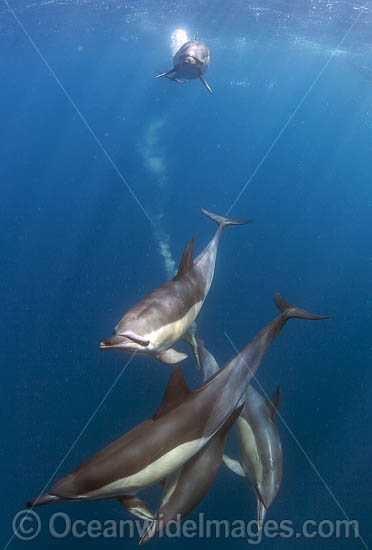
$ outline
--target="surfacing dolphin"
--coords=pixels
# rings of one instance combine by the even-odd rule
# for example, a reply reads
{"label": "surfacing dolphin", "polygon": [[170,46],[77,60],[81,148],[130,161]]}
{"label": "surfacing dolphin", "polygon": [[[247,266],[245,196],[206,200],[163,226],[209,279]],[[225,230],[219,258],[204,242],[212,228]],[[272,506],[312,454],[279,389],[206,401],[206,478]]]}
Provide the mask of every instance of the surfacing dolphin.
{"label": "surfacing dolphin", "polygon": [[[170,379],[158,413],[137,426],[79,466],[54,484],[50,491],[30,501],[27,506],[32,507],[57,501],[105,499],[124,497],[132,497],[142,490],[168,477],[202,449],[231,417],[243,402],[244,394],[261,361],[265,351],[287,321],[294,317],[313,320],[326,318],[304,311],[286,302],[277,294],[275,300],[282,313],[272,321],[235,357],[211,378],[197,389],[192,391],[187,387],[180,365],[174,370]],[[147,508],[140,506],[146,515]],[[134,510],[138,504],[133,503]]]}
{"label": "surfacing dolphin", "polygon": [[126,313],[115,328],[112,337],[102,340],[98,346],[102,349],[115,348],[121,351],[136,352],[150,354],[166,364],[174,364],[185,359],[187,355],[171,348],[189,328],[198,314],[209,291],[213,278],[219,241],[224,227],[231,225],[249,224],[254,220],[239,220],[216,215],[201,209],[206,216],[218,224],[218,228],[213,238],[197,258],[193,261],[193,238],[189,243],[185,251],[176,276],[147,295]]}
{"label": "surfacing dolphin", "polygon": [[203,43],[198,40],[198,32],[196,29],[195,39],[184,44],[181,47],[176,53],[173,60],[173,67],[169,71],[159,74],[155,78],[167,77],[169,79],[180,83],[192,79],[199,78],[209,92],[213,94],[212,90],[205,79],[204,74],[209,67],[210,59],[210,53],[208,47]]}
{"label": "surfacing dolphin", "polygon": [[[245,400],[244,408],[256,410],[254,405],[247,404],[249,386],[238,404],[241,408],[235,409],[235,417],[231,416],[222,427],[199,452],[166,479],[162,497],[155,518],[150,524],[140,541],[141,545],[146,543],[159,531],[167,526],[168,522],[178,520],[192,511],[205,495],[213,481],[221,464],[227,433],[237,416],[242,413],[242,401]],[[257,369],[265,352],[288,318],[295,317],[312,320],[326,318],[311,314],[288,303],[276,293],[275,302],[282,313],[264,328],[241,352],[240,357],[253,376]],[[191,335],[187,334],[184,338],[192,347],[199,364],[204,385],[211,383],[221,372],[214,357],[204,346],[202,342]],[[237,362],[239,355],[232,360],[232,362]],[[246,384],[247,379],[241,382]],[[224,368],[231,364],[230,361]]]}

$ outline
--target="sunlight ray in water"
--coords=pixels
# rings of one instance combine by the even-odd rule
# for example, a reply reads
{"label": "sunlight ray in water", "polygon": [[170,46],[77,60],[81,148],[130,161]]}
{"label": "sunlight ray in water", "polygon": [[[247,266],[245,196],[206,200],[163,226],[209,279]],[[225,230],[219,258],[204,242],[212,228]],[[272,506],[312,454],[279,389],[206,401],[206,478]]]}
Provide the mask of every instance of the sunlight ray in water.
{"label": "sunlight ray in water", "polygon": [[185,30],[181,29],[177,29],[172,32],[170,43],[171,51],[173,57],[175,54],[183,44],[187,42],[189,39]]}

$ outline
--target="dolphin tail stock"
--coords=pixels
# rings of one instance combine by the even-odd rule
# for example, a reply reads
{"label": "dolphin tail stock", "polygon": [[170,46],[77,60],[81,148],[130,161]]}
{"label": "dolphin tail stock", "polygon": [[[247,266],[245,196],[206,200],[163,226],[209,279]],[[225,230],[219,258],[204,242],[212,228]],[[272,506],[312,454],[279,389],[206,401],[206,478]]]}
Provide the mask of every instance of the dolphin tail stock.
{"label": "dolphin tail stock", "polygon": [[284,315],[286,320],[293,318],[298,318],[308,320],[318,320],[334,318],[331,316],[323,316],[311,313],[292,304],[288,302],[277,292],[274,296],[274,301],[280,312]]}
{"label": "dolphin tail stock", "polygon": [[221,229],[229,225],[243,225],[252,223],[255,220],[246,220],[230,218],[215,214],[208,211],[202,208],[201,209],[202,213],[207,217],[212,220],[216,222]]}

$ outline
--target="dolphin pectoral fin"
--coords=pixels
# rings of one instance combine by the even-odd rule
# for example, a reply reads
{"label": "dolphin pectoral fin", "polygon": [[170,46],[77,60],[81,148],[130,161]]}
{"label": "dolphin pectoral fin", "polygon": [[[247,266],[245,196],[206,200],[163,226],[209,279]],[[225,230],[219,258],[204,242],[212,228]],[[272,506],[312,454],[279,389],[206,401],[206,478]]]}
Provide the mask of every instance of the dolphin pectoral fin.
{"label": "dolphin pectoral fin", "polygon": [[223,461],[228,468],[233,472],[238,475],[245,478],[245,474],[240,462],[232,458],[225,454],[223,456]]}
{"label": "dolphin pectoral fin", "polygon": [[175,364],[186,359],[189,356],[186,354],[181,352],[177,352],[177,351],[171,348],[168,349],[163,351],[155,355],[156,358],[160,361],[167,364]]}
{"label": "dolphin pectoral fin", "polygon": [[210,93],[210,94],[214,95],[214,93],[207,82],[202,74],[201,73],[199,77],[201,81],[206,88]]}
{"label": "dolphin pectoral fin", "polygon": [[117,497],[118,502],[130,513],[141,519],[149,520],[150,521],[154,520],[154,516],[148,509],[144,502],[136,496],[125,495],[123,496]]}
{"label": "dolphin pectoral fin", "polygon": [[159,75],[155,76],[155,80],[156,79],[163,77],[167,77],[170,74],[174,73],[177,70],[173,67],[172,69],[166,72],[158,74]]}

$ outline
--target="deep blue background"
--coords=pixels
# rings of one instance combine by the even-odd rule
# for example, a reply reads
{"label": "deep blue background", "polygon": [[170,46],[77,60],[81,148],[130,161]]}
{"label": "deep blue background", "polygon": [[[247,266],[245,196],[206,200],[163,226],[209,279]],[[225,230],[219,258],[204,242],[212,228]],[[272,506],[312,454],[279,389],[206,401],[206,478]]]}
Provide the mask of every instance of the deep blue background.
{"label": "deep blue background", "polygon": [[[361,536],[371,543],[371,399],[372,325],[371,320],[372,246],[371,242],[372,84],[355,69],[368,63],[367,29],[372,16],[352,3],[265,2],[258,5],[240,1],[179,3],[172,2],[15,4],[16,12],[41,52],[157,226],[155,232],[6,6],[1,5],[0,168],[1,339],[2,469],[2,530],[4,545],[9,540],[13,515],[41,490],[125,364],[126,356],[96,348],[129,306],[167,278],[158,236],[165,238],[177,263],[189,238],[194,234],[197,254],[214,234],[215,226],[200,213],[199,206],[224,214],[276,139],[342,39],[346,38],[231,212],[233,216],[255,218],[251,227],[228,228],[223,235],[212,290],[198,319],[198,332],[222,364],[234,354],[224,332],[241,348],[277,313],[271,299],[277,289],[289,300],[315,312],[335,315],[336,319],[320,323],[291,322],[268,352],[257,376],[270,395],[279,383],[283,392],[279,411],[348,516],[359,521]],[[135,358],[61,468],[59,476],[156,411],[171,369],[149,358]],[[284,452],[283,484],[267,518],[293,520],[298,527],[307,519],[344,519],[344,515],[282,423],[278,421]],[[184,85],[153,79],[156,68],[171,68],[170,35],[179,26],[192,35],[195,24],[211,51],[211,66],[205,77],[216,93],[212,98],[197,80]],[[195,513],[204,512],[209,518],[254,519],[255,503],[251,488],[222,468],[212,488]],[[58,509],[76,518],[126,518],[117,502],[60,504],[39,510],[44,522]],[[35,542],[12,541],[9,548],[101,547],[137,546],[137,541],[52,540],[45,531]],[[360,540],[315,539],[311,540],[265,540],[262,547],[363,548]],[[179,547],[226,545],[246,548],[246,541],[181,541]],[[183,364],[189,382],[198,382],[191,359]],[[177,542],[155,540],[151,545],[165,548]]]}

